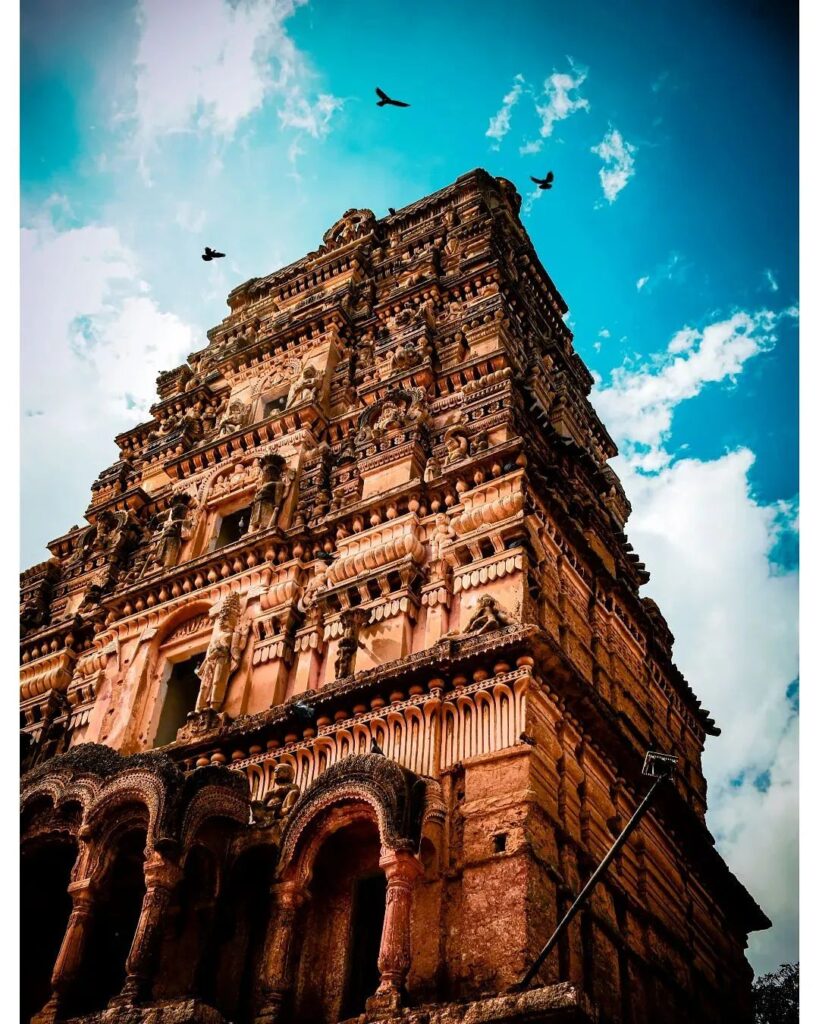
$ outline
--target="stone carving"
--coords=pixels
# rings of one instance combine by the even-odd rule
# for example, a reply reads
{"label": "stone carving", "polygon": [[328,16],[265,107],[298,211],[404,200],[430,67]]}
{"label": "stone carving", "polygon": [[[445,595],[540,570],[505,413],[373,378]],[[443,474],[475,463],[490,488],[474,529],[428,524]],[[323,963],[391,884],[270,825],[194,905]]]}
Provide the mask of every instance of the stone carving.
{"label": "stone carving", "polygon": [[338,641],[335,668],[335,675],[336,679],[344,678],[352,673],[354,657],[358,649],[363,646],[359,639],[360,631],[367,619],[367,614],[359,608],[352,608],[342,613],[341,618],[343,632]]}
{"label": "stone carving", "polygon": [[376,219],[372,211],[365,209],[350,209],[324,234],[323,239],[324,244],[319,251],[320,253],[336,249],[372,232],[376,223]]}
{"label": "stone carving", "polygon": [[292,766],[286,762],[277,764],[274,770],[274,779],[272,787],[262,800],[252,802],[252,810],[254,823],[260,827],[269,827],[287,817],[293,809],[299,798],[300,792],[299,788],[294,781],[294,772]]}
{"label": "stone carving", "polygon": [[237,398],[231,401],[225,414],[221,422],[219,430],[219,436],[225,436],[245,426],[249,420],[250,412],[250,406],[246,404]]}
{"label": "stone carving", "polygon": [[511,624],[510,620],[492,595],[485,595],[480,598],[474,611],[466,626],[461,632],[465,634],[477,633],[481,634],[499,630]]}
{"label": "stone carving", "polygon": [[155,560],[158,564],[164,567],[170,567],[177,563],[183,540],[188,538],[190,534],[188,515],[192,497],[184,492],[174,496],[158,538]]}
{"label": "stone carving", "polygon": [[210,612],[215,619],[211,639],[203,662],[196,671],[201,681],[200,691],[196,704],[196,712],[208,710],[219,711],[222,707],[229,679],[239,665],[250,627],[248,623],[240,624],[240,598],[238,594],[229,594]]}
{"label": "stone carving", "polygon": [[308,364],[303,367],[289,390],[286,403],[286,409],[307,402],[315,402],[320,386],[320,375],[316,367]]}
{"label": "stone carving", "polygon": [[259,458],[260,476],[259,485],[254,498],[249,525],[249,532],[267,529],[276,524],[288,487],[287,469],[285,460],[279,454],[269,453]]}
{"label": "stone carving", "polygon": [[424,476],[423,478],[425,482],[430,482],[441,477],[441,465],[439,460],[434,456],[430,456],[427,461],[424,471]]}
{"label": "stone carving", "polygon": [[457,462],[467,457],[470,452],[469,440],[466,431],[466,418],[463,412],[459,412],[444,432],[444,441],[447,450],[446,461],[449,464]]}
{"label": "stone carving", "polygon": [[429,417],[426,393],[420,388],[413,388],[391,390],[384,398],[365,409],[360,417],[355,442],[357,448],[381,440],[392,430],[413,428],[426,424]]}

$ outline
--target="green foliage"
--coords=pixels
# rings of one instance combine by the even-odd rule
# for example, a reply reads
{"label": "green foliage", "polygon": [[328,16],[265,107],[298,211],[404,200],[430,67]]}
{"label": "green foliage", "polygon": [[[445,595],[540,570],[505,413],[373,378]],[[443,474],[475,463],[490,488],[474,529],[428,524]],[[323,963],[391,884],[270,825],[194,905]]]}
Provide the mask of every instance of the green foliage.
{"label": "green foliage", "polygon": [[753,990],[755,1024],[798,1024],[799,1016],[799,963],[794,964],[782,964],[778,970],[755,979]]}

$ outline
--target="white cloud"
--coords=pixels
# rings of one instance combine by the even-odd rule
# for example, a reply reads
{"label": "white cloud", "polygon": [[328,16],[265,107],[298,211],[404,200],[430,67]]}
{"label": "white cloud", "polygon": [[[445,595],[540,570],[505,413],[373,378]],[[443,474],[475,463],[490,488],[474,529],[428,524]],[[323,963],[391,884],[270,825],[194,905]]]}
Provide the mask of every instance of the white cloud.
{"label": "white cloud", "polygon": [[511,126],[511,114],[513,107],[517,104],[525,84],[525,80],[522,74],[516,74],[514,80],[513,87],[503,98],[501,107],[495,115],[490,118],[489,125],[485,135],[494,140],[492,148],[498,150],[503,139],[509,131]]}
{"label": "white cloud", "polygon": [[535,105],[541,120],[539,132],[542,138],[548,138],[552,133],[557,122],[564,120],[577,111],[591,109],[587,99],[578,94],[588,75],[587,69],[577,67],[569,57],[570,73],[555,72],[545,80],[542,100]]}
{"label": "white cloud", "polygon": [[691,268],[692,264],[684,259],[683,255],[676,251],[672,251],[665,260],[654,268],[651,273],[639,278],[636,285],[638,291],[652,292],[662,284],[674,281],[683,281]]}
{"label": "white cloud", "polygon": [[207,219],[207,212],[203,209],[196,209],[192,203],[186,199],[177,204],[174,220],[183,230],[193,234],[199,234],[202,230]]}
{"label": "white cloud", "polygon": [[139,38],[135,64],[135,116],[138,124],[137,143],[142,162],[158,137],[174,133],[198,133],[229,139],[243,120],[259,109],[271,94],[279,98],[281,124],[318,138],[327,132],[330,120],[343,101],[324,92],[314,99],[309,96],[310,72],[306,62],[285,29],[284,23],[305,0],[175,0],[141,0],[138,10]]}
{"label": "white cloud", "polygon": [[610,204],[614,202],[619,194],[626,186],[635,173],[635,165],[634,154],[638,151],[635,146],[625,141],[621,133],[616,129],[610,127],[603,139],[597,146],[592,147],[591,151],[600,157],[604,164],[599,173],[604,195]]}
{"label": "white cloud", "polygon": [[530,141],[523,144],[519,147],[519,154],[523,156],[535,154],[541,150],[543,144],[541,139],[538,139]]}
{"label": "white cloud", "polygon": [[798,526],[795,501],[766,503],[755,496],[749,479],[755,455],[743,447],[712,460],[672,457],[667,450],[676,405],[697,396],[707,382],[734,382],[749,359],[775,345],[777,323],[799,311],[790,309],[780,312],[739,313],[698,330],[689,326],[677,332],[663,352],[636,366],[626,364],[614,372],[608,387],[597,381],[593,401],[624,454],[613,460],[633,507],[627,534],[653,575],[644,592],[657,600],[676,638],[674,658],[705,707],[712,712],[723,735],[708,740],[703,761],[709,788],[708,822],[723,856],[773,921],[773,929],[750,936],[749,953],[758,973],[798,957],[797,722],[793,693],[798,672],[798,573],[782,551],[795,546]]}
{"label": "white cloud", "polygon": [[728,319],[711,323],[701,330],[688,327],[674,335],[664,351],[638,367],[625,366],[614,370],[609,384],[595,390],[594,402],[603,420],[615,436],[622,438],[626,453],[640,461],[644,469],[655,468],[669,459],[662,448],[670,434],[674,409],[680,402],[695,397],[706,384],[726,380],[733,383],[748,359],[771,348],[775,344],[777,325],[783,315],[763,310],[755,313],[737,312]]}
{"label": "white cloud", "polygon": [[723,735],[707,740],[704,762],[709,798],[708,823],[726,860],[772,920],[775,928],[751,936],[749,953],[758,972],[797,957],[797,728],[786,690],[798,674],[798,573],[779,569],[771,559],[783,534],[795,535],[795,523],[789,508],[761,503],[753,495],[748,475],[755,456],[744,448],[711,461],[682,459],[648,476],[627,459],[614,460],[634,509],[626,531],[653,576],[644,592],[657,600],[676,638],[674,658],[705,707],[712,712]]}
{"label": "white cloud", "polygon": [[[201,342],[192,328],[157,305],[140,273],[133,252],[125,245],[116,229],[99,224],[60,230],[46,214],[22,230],[22,387],[27,406],[43,414],[25,418],[22,427],[22,461],[27,470],[23,481],[23,505],[27,511],[23,524],[23,558],[27,563],[43,557],[42,544],[78,521],[90,498],[90,482],[117,457],[113,436],[145,417],[155,397],[156,374],[177,364]],[[70,475],[64,474],[65,465],[73,467]]]}
{"label": "white cloud", "polygon": [[775,293],[779,291],[779,285],[775,278],[772,270],[767,268],[764,272],[765,279],[771,291]]}

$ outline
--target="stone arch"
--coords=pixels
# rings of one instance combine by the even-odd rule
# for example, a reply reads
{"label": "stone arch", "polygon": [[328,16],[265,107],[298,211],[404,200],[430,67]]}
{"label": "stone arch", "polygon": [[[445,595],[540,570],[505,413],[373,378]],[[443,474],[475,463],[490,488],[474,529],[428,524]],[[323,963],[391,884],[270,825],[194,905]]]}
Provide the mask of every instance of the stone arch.
{"label": "stone arch", "polygon": [[320,841],[316,835],[316,824],[333,808],[340,805],[350,805],[360,809],[354,813],[360,817],[367,808],[376,821],[382,847],[388,850],[416,851],[418,847],[426,784],[424,780],[386,757],[376,754],[356,754],[343,759],[332,765],[311,784],[288,819],[282,835],[278,874],[280,878],[299,877],[303,880],[309,873],[311,860],[316,855]]}

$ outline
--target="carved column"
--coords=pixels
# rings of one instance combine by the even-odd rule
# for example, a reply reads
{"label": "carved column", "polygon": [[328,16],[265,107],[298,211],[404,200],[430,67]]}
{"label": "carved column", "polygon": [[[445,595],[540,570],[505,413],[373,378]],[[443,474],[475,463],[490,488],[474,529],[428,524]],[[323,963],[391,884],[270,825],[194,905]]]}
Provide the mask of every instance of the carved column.
{"label": "carved column", "polygon": [[254,1024],[274,1024],[283,1020],[283,1004],[291,986],[294,963],[293,954],[296,922],[300,908],[310,896],[298,882],[290,881],[272,885],[272,891],[275,906],[268,929],[264,950],[259,1005]]}
{"label": "carved column", "polygon": [[386,907],[378,960],[378,968],[381,976],[377,992],[366,1001],[368,1015],[394,1011],[400,1007],[402,989],[410,966],[411,912],[413,891],[417,880],[423,870],[420,861],[409,851],[383,850],[379,863],[387,877]]}
{"label": "carved column", "polygon": [[52,996],[43,1008],[32,1020],[32,1024],[53,1024],[62,1008],[66,995],[74,984],[80,969],[93,913],[96,890],[91,877],[70,882],[67,890],[72,898],[72,909],[51,977]]}
{"label": "carved column", "polygon": [[152,980],[154,966],[162,935],[165,914],[173,892],[181,877],[182,873],[178,865],[154,849],[146,859],[144,867],[146,890],[143,898],[141,911],[132,943],[126,962],[126,978],[122,991],[110,1001],[110,1005],[131,1005],[143,998]]}

